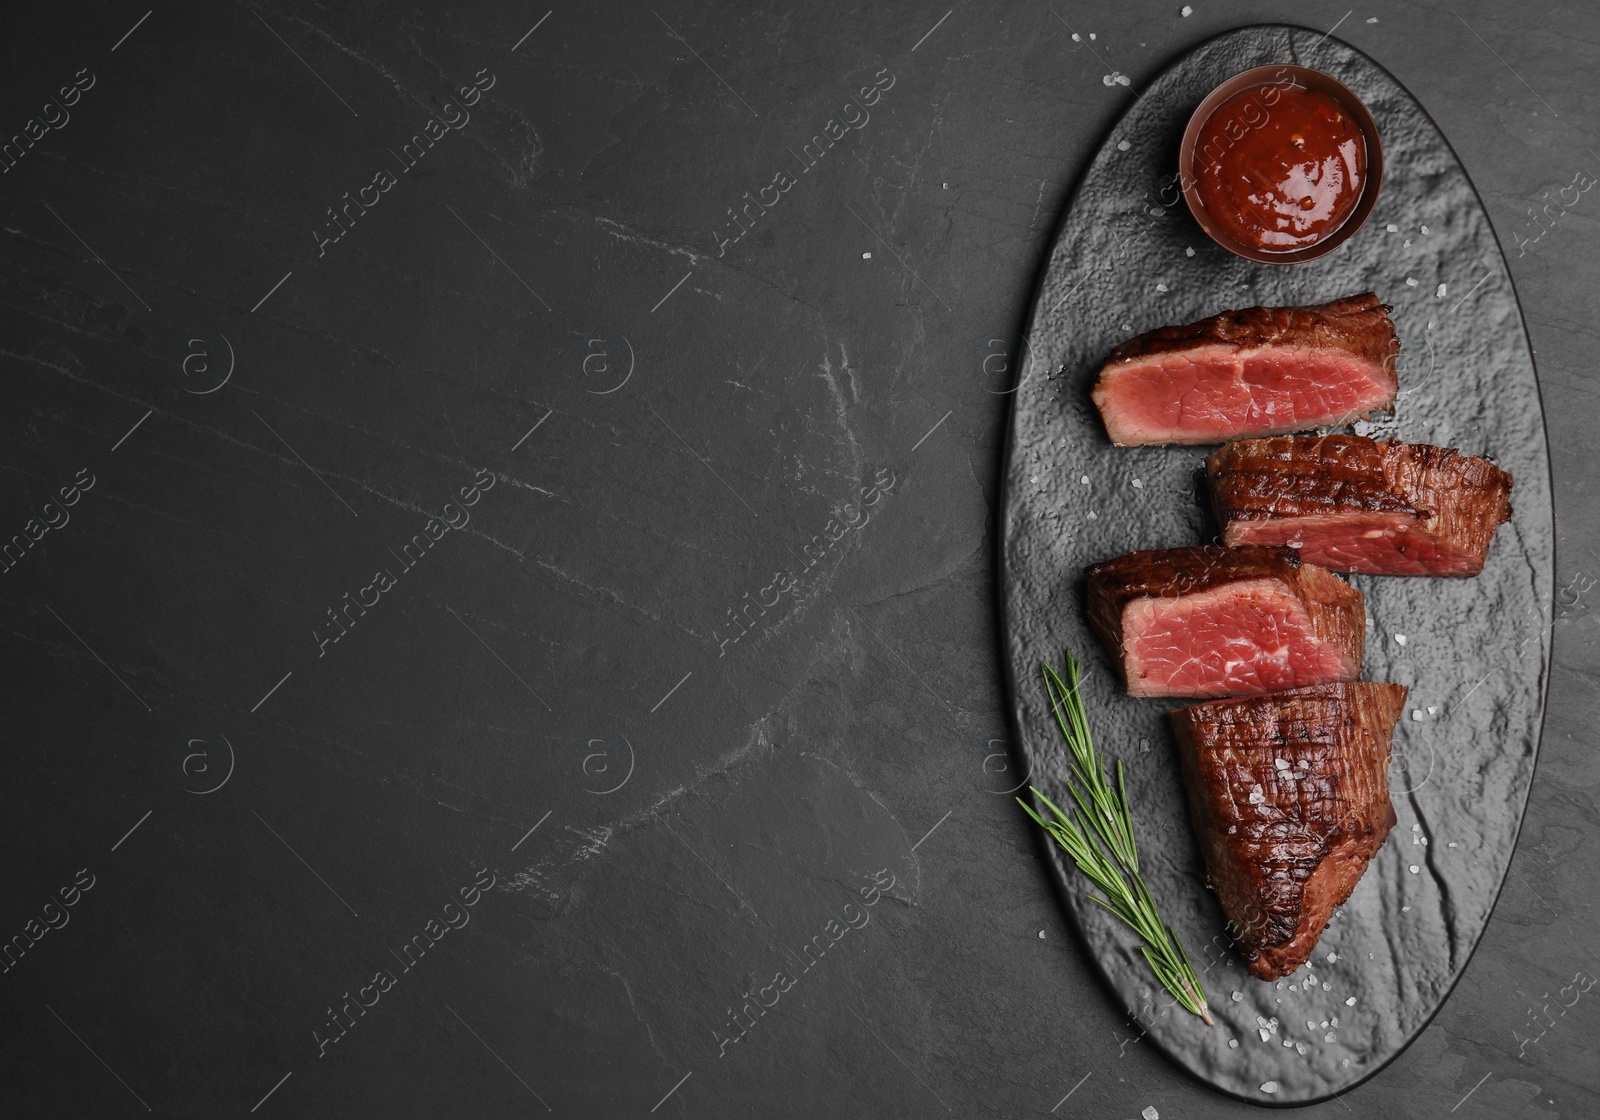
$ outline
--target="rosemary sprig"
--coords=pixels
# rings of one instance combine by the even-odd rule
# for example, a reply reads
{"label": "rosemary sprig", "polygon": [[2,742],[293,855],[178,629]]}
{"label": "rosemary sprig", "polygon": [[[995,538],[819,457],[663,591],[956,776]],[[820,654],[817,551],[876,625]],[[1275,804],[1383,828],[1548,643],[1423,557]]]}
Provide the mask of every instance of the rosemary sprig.
{"label": "rosemary sprig", "polygon": [[1154,901],[1140,874],[1137,848],[1121,760],[1116,763],[1114,787],[1107,779],[1105,766],[1094,747],[1080,690],[1080,663],[1070,650],[1065,652],[1066,680],[1047,662],[1041,662],[1041,671],[1056,721],[1072,754],[1068,788],[1075,804],[1075,813],[1065,812],[1034,786],[1029,789],[1054,815],[1048,822],[1019,797],[1017,802],[1071,857],[1074,863],[1105,895],[1090,897],[1139,934],[1142,954],[1158,979],[1186,1009],[1212,1026],[1204,990],[1174,931],[1162,922]]}

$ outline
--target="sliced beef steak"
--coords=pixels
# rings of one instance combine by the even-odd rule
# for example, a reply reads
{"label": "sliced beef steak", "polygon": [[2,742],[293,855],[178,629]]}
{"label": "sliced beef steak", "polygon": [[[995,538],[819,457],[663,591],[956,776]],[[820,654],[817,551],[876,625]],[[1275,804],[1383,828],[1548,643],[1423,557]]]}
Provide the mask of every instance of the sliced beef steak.
{"label": "sliced beef steak", "polygon": [[1242,441],[1227,445],[1207,458],[1207,472],[1215,513],[1228,545],[1286,545],[1296,549],[1304,560],[1335,571],[1398,575],[1476,576],[1481,570],[1496,527],[1510,518],[1511,476],[1486,460],[1432,445],[1380,442],[1364,437],[1338,435]]}
{"label": "sliced beef steak", "polygon": [[1239,696],[1331,681],[1353,680],[1359,675],[1365,631],[1362,594],[1325,570],[1302,562],[1292,549],[1251,547],[1235,549],[1207,546],[1130,553],[1088,568],[1088,619],[1122,672],[1130,696],[1205,697]]}
{"label": "sliced beef steak", "polygon": [[1402,685],[1347,681],[1249,698],[1213,701],[1168,713],[1178,741],[1193,823],[1206,858],[1209,882],[1217,893],[1250,974],[1266,981],[1286,976],[1306,962],[1335,909],[1347,899],[1396,820],[1387,787],[1391,737],[1408,692]]}
{"label": "sliced beef steak", "polygon": [[1092,394],[1113,443],[1119,446],[1172,443],[1201,444],[1344,425],[1392,406],[1398,389],[1394,365],[1399,346],[1392,321],[1375,295],[1369,293],[1311,307],[1259,307],[1230,311],[1184,326],[1167,327],[1141,335],[1115,348],[1101,372]]}

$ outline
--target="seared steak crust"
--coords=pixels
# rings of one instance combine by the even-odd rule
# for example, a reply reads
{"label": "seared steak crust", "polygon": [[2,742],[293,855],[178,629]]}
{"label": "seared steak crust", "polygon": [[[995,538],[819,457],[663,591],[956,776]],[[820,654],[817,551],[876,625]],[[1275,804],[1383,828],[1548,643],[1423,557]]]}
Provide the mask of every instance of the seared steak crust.
{"label": "seared steak crust", "polygon": [[1108,357],[1107,367],[1151,355],[1185,350],[1208,343],[1225,343],[1242,348],[1270,346],[1345,350],[1388,371],[1391,382],[1400,346],[1388,308],[1371,291],[1311,307],[1254,307],[1231,310],[1185,325],[1165,327],[1142,334],[1116,347]]}
{"label": "seared steak crust", "polygon": [[1335,570],[1398,574],[1475,575],[1480,571],[1496,526],[1509,520],[1512,477],[1489,461],[1433,445],[1381,442],[1358,436],[1334,435],[1321,437],[1282,437],[1231,443],[1207,457],[1207,473],[1215,513],[1228,544],[1287,544],[1302,549],[1302,557]]}
{"label": "seared steak crust", "polygon": [[1168,713],[1178,742],[1193,824],[1206,857],[1209,883],[1216,891],[1250,973],[1264,981],[1286,976],[1305,963],[1335,909],[1347,899],[1396,820],[1387,788],[1391,737],[1408,692],[1402,685],[1345,681],[1243,699],[1212,701]]}

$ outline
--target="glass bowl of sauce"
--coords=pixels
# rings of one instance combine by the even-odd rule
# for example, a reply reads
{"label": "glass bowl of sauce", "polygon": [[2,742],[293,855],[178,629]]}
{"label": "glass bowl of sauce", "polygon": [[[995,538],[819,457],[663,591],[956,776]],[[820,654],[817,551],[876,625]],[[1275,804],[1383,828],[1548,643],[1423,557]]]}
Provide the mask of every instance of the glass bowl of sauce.
{"label": "glass bowl of sauce", "polygon": [[1377,127],[1366,107],[1350,90],[1327,74],[1297,65],[1272,65],[1241,72],[1220,85],[1201,102],[1189,120],[1180,151],[1180,183],[1190,211],[1204,231],[1221,246],[1244,258],[1265,263],[1298,263],[1326,255],[1359,229],[1371,212],[1381,186],[1383,163]]}

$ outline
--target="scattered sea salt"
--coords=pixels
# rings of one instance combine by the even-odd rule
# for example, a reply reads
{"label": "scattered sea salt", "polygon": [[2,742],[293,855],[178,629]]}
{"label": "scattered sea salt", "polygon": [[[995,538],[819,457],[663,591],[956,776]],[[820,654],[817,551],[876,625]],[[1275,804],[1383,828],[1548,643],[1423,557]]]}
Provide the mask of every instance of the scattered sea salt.
{"label": "scattered sea salt", "polygon": [[1160,1120],[1160,1115],[1157,1109],[1152,1105],[1144,1108],[1141,1113],[1143,1120]]}
{"label": "scattered sea salt", "polygon": [[1279,1086],[1277,1082],[1268,1080],[1260,1086],[1261,1091],[1268,1094],[1273,1094],[1277,1092]]}
{"label": "scattered sea salt", "polygon": [[1231,994],[1232,1001],[1239,1002],[1242,1000],[1242,994],[1238,991],[1233,991]]}
{"label": "scattered sea salt", "polygon": [[1092,41],[1096,40],[1097,37],[1095,33],[1090,33],[1089,36],[1090,40]]}
{"label": "scattered sea salt", "polygon": [[1310,1050],[1306,1043],[1298,1043],[1294,1045],[1297,1053],[1304,1056]]}
{"label": "scattered sea salt", "polygon": [[1413,864],[1408,867],[1409,872],[1413,874],[1418,874],[1420,870],[1418,865]]}
{"label": "scattered sea salt", "polygon": [[1071,37],[1074,42],[1081,42],[1081,38],[1078,33],[1074,32]]}
{"label": "scattered sea salt", "polygon": [[1142,489],[1144,485],[1141,479],[1135,477],[1132,481],[1132,487]]}
{"label": "scattered sea salt", "polygon": [[1193,10],[1191,6],[1185,5],[1181,10],[1180,14],[1184,19],[1191,15]]}
{"label": "scattered sea salt", "polygon": [[1230,1048],[1234,1049],[1238,1048],[1238,1039],[1230,1039],[1228,1044]]}
{"label": "scattered sea salt", "polygon": [[1437,710],[1436,706],[1429,706],[1425,709],[1430,716],[1436,714]]}
{"label": "scattered sea salt", "polygon": [[867,251],[862,253],[862,259],[868,260],[872,259],[872,253],[869,251]]}
{"label": "scattered sea salt", "polygon": [[1356,997],[1351,996],[1344,1001],[1347,1006],[1355,1006],[1357,1001]]}
{"label": "scattered sea salt", "polygon": [[1408,277],[1405,282],[1408,287],[1414,287],[1418,286],[1418,281],[1414,278]]}
{"label": "scattered sea salt", "polygon": [[1398,227],[1394,223],[1390,223],[1386,225],[1386,231],[1391,233],[1398,232]]}
{"label": "scattered sea salt", "polygon": [[1323,991],[1331,991],[1332,986],[1330,982],[1323,982],[1321,986]]}
{"label": "scattered sea salt", "polygon": [[1409,248],[1412,243],[1410,239],[1403,240],[1403,248]]}
{"label": "scattered sea salt", "polygon": [[1038,939],[1042,940],[1046,939],[1046,931],[1040,930],[1038,934]]}
{"label": "scattered sea salt", "polygon": [[1350,1064],[1350,1058],[1345,1058],[1341,1060],[1341,1068],[1348,1068]]}
{"label": "scattered sea salt", "polygon": [[1397,633],[1393,635],[1395,643],[1403,647],[1407,644],[1408,639],[1405,634]]}
{"label": "scattered sea salt", "polygon": [[1448,292],[1447,284],[1441,283],[1436,290],[1436,298],[1444,298]]}
{"label": "scattered sea salt", "polygon": [[1421,722],[1423,718],[1423,713],[1419,710],[1414,709],[1411,713],[1411,719],[1415,722]]}
{"label": "scattered sea salt", "polygon": [[1330,1043],[1336,1041],[1336,1036],[1335,1032],[1329,1031],[1325,1036],[1324,1041]]}
{"label": "scattered sea salt", "polygon": [[1270,1032],[1264,1028],[1260,1028],[1258,1032],[1261,1042],[1267,1042],[1270,1037]]}
{"label": "scattered sea salt", "polygon": [[1251,792],[1248,799],[1251,804],[1260,804],[1264,803],[1265,799],[1264,793],[1260,787],[1255,787]]}
{"label": "scattered sea salt", "polygon": [[1196,254],[1192,247],[1186,247],[1185,253],[1187,257],[1192,257]]}
{"label": "scattered sea salt", "polygon": [[1131,146],[1128,141],[1124,140],[1119,142],[1117,146],[1119,151],[1125,151],[1129,150]]}
{"label": "scattered sea salt", "polygon": [[1422,225],[1420,228],[1420,232],[1424,235],[1428,235],[1430,231],[1428,226]]}
{"label": "scattered sea salt", "polygon": [[1089,511],[1086,516],[1088,520],[1093,520],[1097,519],[1097,513],[1094,511]]}
{"label": "scattered sea salt", "polygon": [[1091,481],[1089,475],[1082,475],[1080,478],[1080,483],[1086,486],[1090,485]]}
{"label": "scattered sea salt", "polygon": [[1337,959],[1337,954],[1333,952],[1328,952],[1326,959],[1329,963],[1334,963]]}
{"label": "scattered sea salt", "polygon": [[1168,290],[1167,286],[1163,283],[1159,283],[1155,286],[1159,292],[1167,292]]}
{"label": "scattered sea salt", "polygon": [[1275,766],[1280,770],[1288,770],[1290,766],[1289,761],[1279,758],[1275,760]]}

